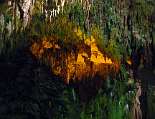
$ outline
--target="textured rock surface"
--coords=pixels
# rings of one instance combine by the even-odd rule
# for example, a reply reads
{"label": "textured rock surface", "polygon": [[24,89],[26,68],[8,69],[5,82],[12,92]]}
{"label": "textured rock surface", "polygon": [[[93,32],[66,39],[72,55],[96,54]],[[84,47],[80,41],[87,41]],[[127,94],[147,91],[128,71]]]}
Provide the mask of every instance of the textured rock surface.
{"label": "textured rock surface", "polygon": [[32,11],[35,0],[20,0],[20,4],[19,2],[21,8],[23,12],[23,22],[24,20],[23,24],[25,28],[29,20],[31,12]]}
{"label": "textured rock surface", "polygon": [[52,37],[48,38],[44,38],[40,41],[38,42],[34,42],[31,47],[31,50],[32,54],[36,56],[39,60],[43,60],[44,61],[49,65],[50,65],[52,72],[64,78],[67,83],[69,83],[70,80],[79,80],[87,78],[91,78],[97,75],[104,78],[109,74],[112,72],[117,72],[119,68],[119,64],[115,62],[114,62],[100,51],[97,46],[95,39],[92,37],[89,39],[85,40],[85,42],[81,44],[77,44],[76,49],[76,51],[73,51],[73,50],[65,52],[64,49],[65,48],[60,47],[60,45],[56,43],[54,39],[52,40],[51,41]]}

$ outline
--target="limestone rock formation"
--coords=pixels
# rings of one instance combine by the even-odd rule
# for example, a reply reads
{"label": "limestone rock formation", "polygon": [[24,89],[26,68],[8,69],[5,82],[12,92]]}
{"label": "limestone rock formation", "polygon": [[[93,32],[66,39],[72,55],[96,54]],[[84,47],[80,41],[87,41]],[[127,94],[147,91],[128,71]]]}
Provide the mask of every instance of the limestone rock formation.
{"label": "limestone rock formation", "polygon": [[48,38],[44,38],[38,42],[34,42],[30,48],[32,53],[37,59],[42,60],[51,67],[51,71],[55,74],[60,76],[63,77],[66,82],[67,83],[68,83],[72,80],[81,80],[87,78],[92,78],[97,75],[101,77],[102,77],[103,80],[107,75],[116,73],[118,71],[119,67],[119,63],[117,63],[111,59],[109,58],[100,51],[97,46],[96,41],[93,37],[91,37],[81,44],[77,44],[76,49],[77,50],[65,51],[65,50],[61,45],[56,42],[57,40],[53,37],[52,36]]}

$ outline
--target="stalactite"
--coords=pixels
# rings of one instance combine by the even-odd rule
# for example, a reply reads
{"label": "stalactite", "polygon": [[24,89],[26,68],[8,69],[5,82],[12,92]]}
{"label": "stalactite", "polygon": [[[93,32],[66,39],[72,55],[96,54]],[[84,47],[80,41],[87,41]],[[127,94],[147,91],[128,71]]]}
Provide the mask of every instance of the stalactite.
{"label": "stalactite", "polygon": [[64,7],[66,0],[61,0],[61,4],[62,14],[64,10]]}

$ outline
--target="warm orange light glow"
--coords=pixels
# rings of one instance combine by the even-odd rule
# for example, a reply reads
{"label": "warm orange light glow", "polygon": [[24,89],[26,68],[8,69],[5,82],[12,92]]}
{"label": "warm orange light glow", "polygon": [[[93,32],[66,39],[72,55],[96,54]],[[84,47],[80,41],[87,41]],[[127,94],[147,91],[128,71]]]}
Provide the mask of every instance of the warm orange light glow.
{"label": "warm orange light glow", "polygon": [[132,64],[131,60],[127,60],[127,62],[130,66]]}
{"label": "warm orange light glow", "polygon": [[[114,62],[100,51],[97,45],[96,41],[93,36],[90,37],[85,39],[83,45],[84,46],[89,46],[89,49],[85,50],[80,44],[77,44],[78,50],[78,52],[68,52],[68,53],[64,55],[65,51],[64,53],[63,49],[59,46],[60,45],[53,42],[47,40],[49,39],[45,38],[39,42],[36,42],[32,44],[31,49],[32,54],[36,56],[37,58],[45,60],[51,67],[52,72],[53,72],[57,75],[61,76],[65,79],[66,83],[69,83],[71,79],[72,80],[78,79],[76,80],[81,80],[87,77],[92,77],[97,74],[101,76],[101,77],[105,77],[108,73],[112,72],[110,71],[117,72],[119,68],[119,63]],[[59,59],[58,59],[52,54],[58,54],[58,50],[62,50],[61,53],[60,55],[59,53]],[[47,49],[54,49],[56,50],[51,50],[51,52],[47,52]],[[81,32],[78,31],[78,35],[81,35]],[[91,53],[89,55],[87,51],[87,50]]]}
{"label": "warm orange light glow", "polygon": [[90,61],[94,62],[96,64],[104,63],[107,64],[112,64],[112,60],[110,58],[106,57],[104,57],[101,51],[100,52],[97,46],[96,41],[92,35],[91,37],[85,40],[85,43],[91,47],[91,56]]}

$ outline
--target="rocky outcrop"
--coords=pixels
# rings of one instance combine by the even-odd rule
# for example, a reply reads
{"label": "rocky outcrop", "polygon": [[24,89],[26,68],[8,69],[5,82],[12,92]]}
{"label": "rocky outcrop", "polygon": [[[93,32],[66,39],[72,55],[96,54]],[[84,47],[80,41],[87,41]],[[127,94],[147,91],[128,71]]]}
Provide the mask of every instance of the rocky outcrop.
{"label": "rocky outcrop", "polygon": [[113,74],[117,72],[119,68],[119,63],[116,62],[109,58],[101,52],[97,46],[96,41],[92,36],[84,41],[84,42],[80,44],[80,43],[75,46],[74,45],[74,50],[66,51],[64,47],[57,43],[55,38],[51,36],[52,37],[44,38],[38,42],[34,42],[30,48],[32,53],[37,59],[42,60],[51,67],[51,71],[60,76],[64,78],[67,83],[68,83],[72,80],[80,80],[88,78],[92,78],[97,75],[101,77],[102,77],[103,80],[107,75],[114,73]]}

